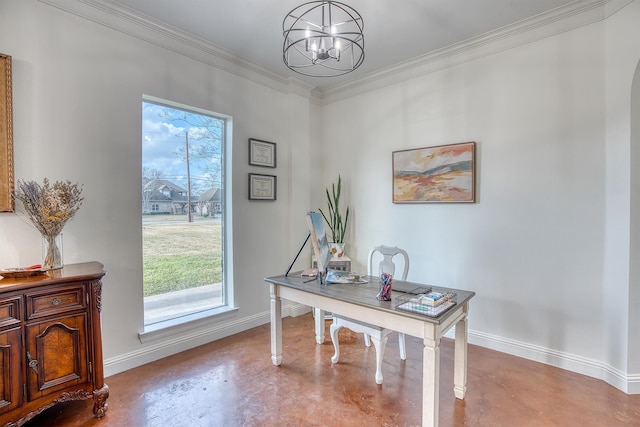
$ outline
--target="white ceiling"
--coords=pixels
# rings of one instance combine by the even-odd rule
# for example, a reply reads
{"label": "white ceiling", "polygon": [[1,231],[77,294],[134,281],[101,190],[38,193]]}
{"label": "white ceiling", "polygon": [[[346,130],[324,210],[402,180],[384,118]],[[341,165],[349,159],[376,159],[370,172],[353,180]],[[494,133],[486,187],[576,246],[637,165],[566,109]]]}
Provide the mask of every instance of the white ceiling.
{"label": "white ceiling", "polygon": [[282,22],[286,14],[307,0],[104,0],[99,3],[122,9],[145,20],[197,38],[241,59],[285,77],[296,77],[322,90],[347,81],[355,79],[511,25],[534,18],[538,20],[552,19],[557,11],[568,8],[588,7],[594,0],[342,0],[361,14],[364,21],[365,55],[364,64],[355,72],[339,77],[305,77],[288,69],[282,61]]}

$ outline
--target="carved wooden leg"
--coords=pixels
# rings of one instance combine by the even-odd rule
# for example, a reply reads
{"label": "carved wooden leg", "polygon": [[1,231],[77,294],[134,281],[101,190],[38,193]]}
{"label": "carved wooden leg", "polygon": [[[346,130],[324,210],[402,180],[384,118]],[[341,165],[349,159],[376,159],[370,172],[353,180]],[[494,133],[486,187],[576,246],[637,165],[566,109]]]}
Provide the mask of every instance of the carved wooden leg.
{"label": "carved wooden leg", "polygon": [[400,357],[402,360],[406,360],[406,353],[405,334],[400,332],[398,337],[399,343],[399,347]]}
{"label": "carved wooden leg", "polygon": [[382,366],[384,353],[388,339],[387,335],[380,338],[376,336],[371,336],[371,341],[372,341],[376,351],[376,369],[375,380],[377,384],[383,384]]}
{"label": "carved wooden leg", "polygon": [[434,341],[424,338],[423,361],[423,408],[422,425],[425,427],[437,427],[439,414],[439,382],[440,350],[439,348],[440,340]]}
{"label": "carved wooden leg", "polygon": [[282,318],[281,299],[278,295],[278,288],[276,284],[271,284],[270,299],[271,343],[272,361],[274,365],[279,366],[282,360]]}
{"label": "carved wooden leg", "polygon": [[340,354],[339,345],[338,333],[342,326],[338,324],[334,321],[330,327],[330,333],[331,339],[333,343],[334,349],[334,354],[331,359],[332,363],[338,363]]}
{"label": "carved wooden leg", "polygon": [[96,418],[100,418],[104,416],[108,408],[108,406],[106,402],[109,396],[109,387],[105,383],[102,388],[93,391],[94,404],[93,411]]}

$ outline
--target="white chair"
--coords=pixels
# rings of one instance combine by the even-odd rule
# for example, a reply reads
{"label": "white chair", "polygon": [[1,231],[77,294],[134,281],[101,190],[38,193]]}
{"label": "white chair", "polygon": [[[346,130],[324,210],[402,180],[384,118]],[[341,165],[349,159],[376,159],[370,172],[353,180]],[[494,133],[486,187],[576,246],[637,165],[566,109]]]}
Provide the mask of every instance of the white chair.
{"label": "white chair", "polygon": [[[355,332],[364,334],[365,344],[368,348],[373,343],[376,353],[376,370],[375,379],[377,384],[383,384],[382,365],[384,352],[388,338],[388,335],[395,331],[338,315],[333,315],[333,322],[330,328],[330,334],[335,350],[335,354],[331,359],[332,363],[337,363],[339,359],[339,347],[338,332],[343,326]],[[409,264],[409,258],[406,251],[397,247],[385,246],[378,246],[371,249],[368,258],[368,266],[367,270],[369,275],[374,275],[372,267],[373,258],[377,254],[381,254],[383,258],[379,265],[377,276],[383,273],[394,275],[396,266],[392,259],[397,255],[401,255],[404,259],[404,269],[400,280],[406,280],[408,274]],[[400,356],[402,360],[406,360],[405,336],[401,332],[399,335],[399,344]]]}

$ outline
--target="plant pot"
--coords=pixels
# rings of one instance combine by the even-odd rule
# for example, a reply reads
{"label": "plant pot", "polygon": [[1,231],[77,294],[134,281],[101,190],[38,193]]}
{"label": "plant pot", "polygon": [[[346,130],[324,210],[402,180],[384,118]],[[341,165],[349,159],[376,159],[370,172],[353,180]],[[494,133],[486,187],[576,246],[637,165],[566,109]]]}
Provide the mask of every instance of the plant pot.
{"label": "plant pot", "polygon": [[330,251],[332,257],[336,258],[340,258],[344,256],[344,251],[345,243],[329,243],[329,247]]}

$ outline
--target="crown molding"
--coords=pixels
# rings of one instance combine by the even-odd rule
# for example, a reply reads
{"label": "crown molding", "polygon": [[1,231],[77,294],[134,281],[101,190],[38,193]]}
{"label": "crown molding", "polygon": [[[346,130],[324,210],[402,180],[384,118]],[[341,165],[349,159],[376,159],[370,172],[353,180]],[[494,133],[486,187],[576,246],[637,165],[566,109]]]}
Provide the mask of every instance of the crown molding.
{"label": "crown molding", "polygon": [[286,94],[295,94],[310,99],[314,104],[324,105],[383,87],[399,83],[420,76],[468,62],[603,20],[630,4],[635,0],[579,0],[533,17],[418,57],[323,90],[294,77],[285,77],[245,60],[214,44],[108,0],[38,0],[43,3],[196,60]]}
{"label": "crown molding", "polygon": [[314,86],[295,78],[289,77],[284,77],[243,59],[224,49],[207,41],[132,10],[108,0],[39,0],[40,2],[99,24],[109,28],[204,63],[284,93],[294,93],[309,98],[310,93]]}
{"label": "crown molding", "polygon": [[546,38],[603,20],[633,2],[633,0],[579,0],[536,16],[421,56],[412,59],[330,88],[321,92],[321,103],[325,105],[360,94],[468,62]]}
{"label": "crown molding", "polygon": [[625,7],[629,4],[633,2],[633,0],[606,0],[604,7],[605,19],[609,17]]}

